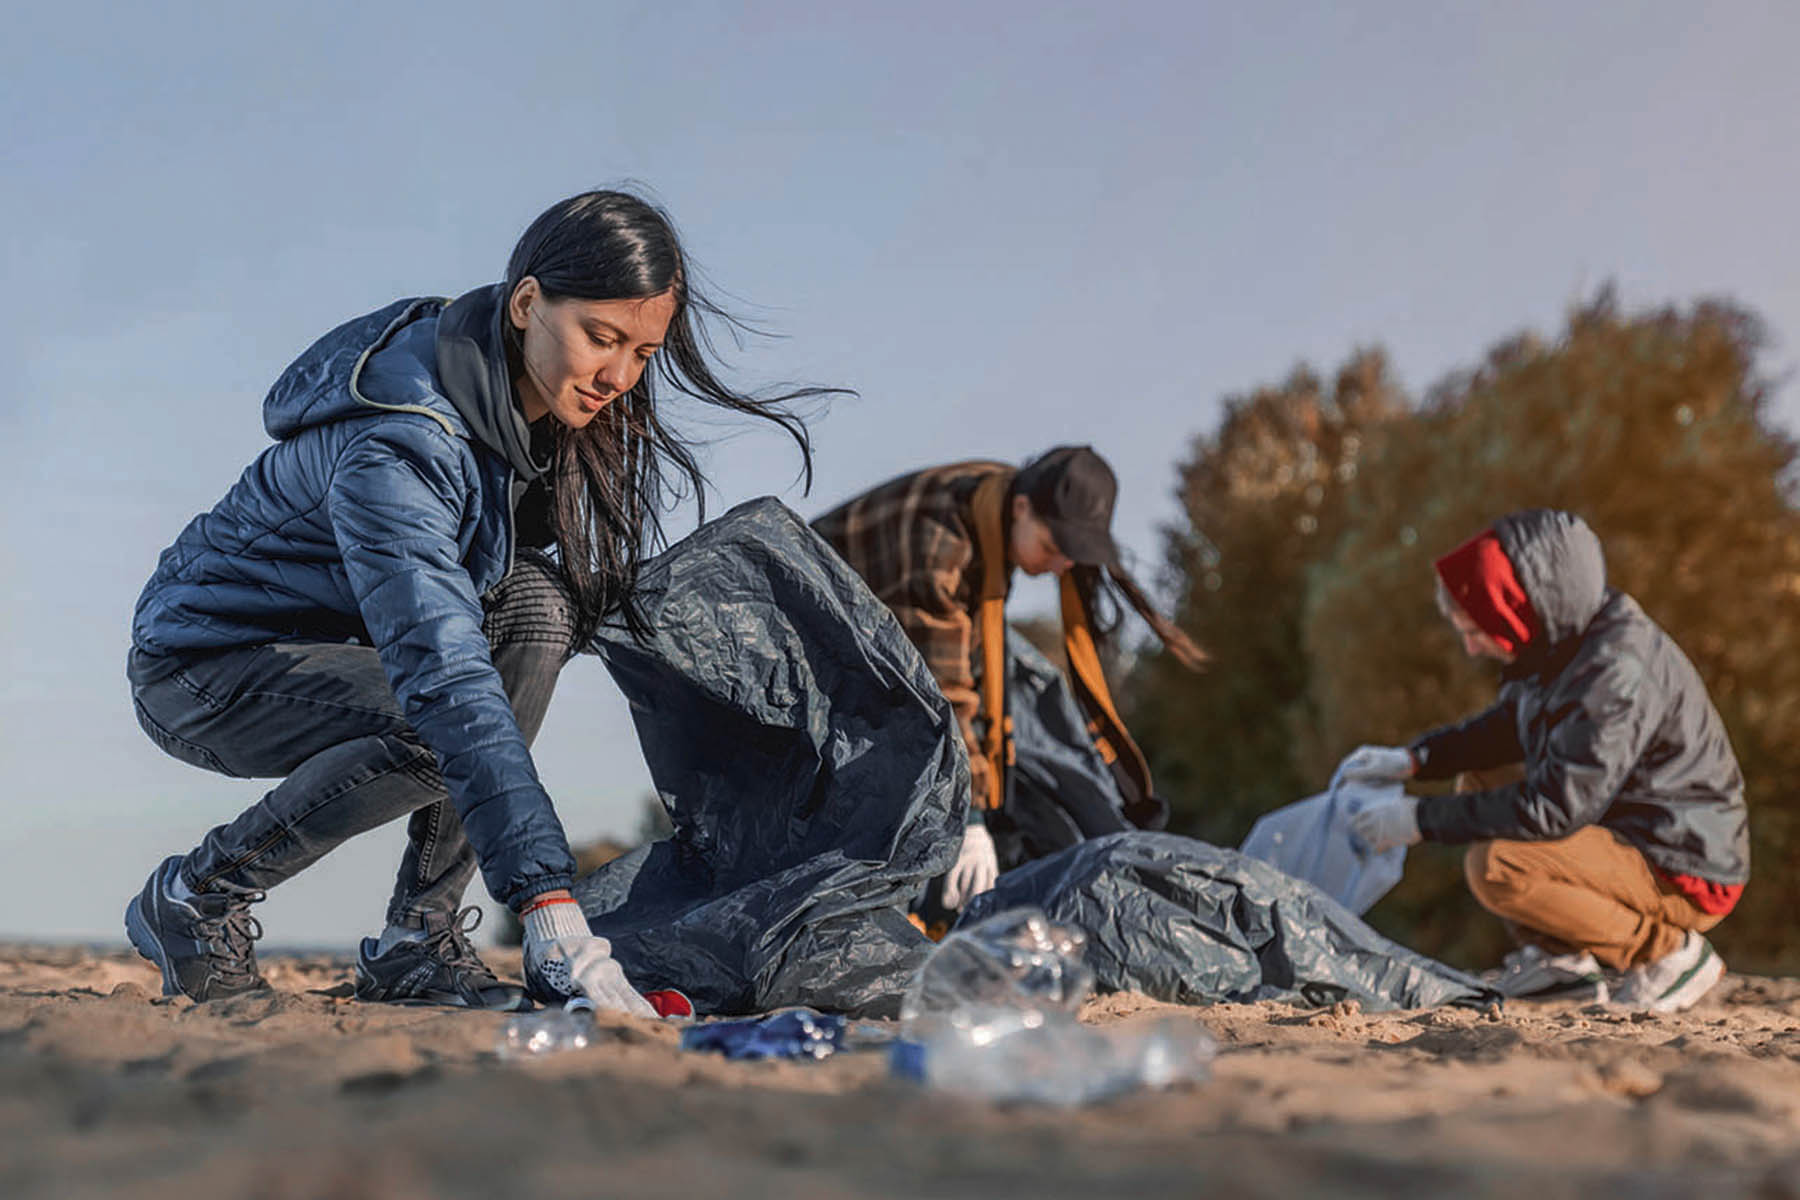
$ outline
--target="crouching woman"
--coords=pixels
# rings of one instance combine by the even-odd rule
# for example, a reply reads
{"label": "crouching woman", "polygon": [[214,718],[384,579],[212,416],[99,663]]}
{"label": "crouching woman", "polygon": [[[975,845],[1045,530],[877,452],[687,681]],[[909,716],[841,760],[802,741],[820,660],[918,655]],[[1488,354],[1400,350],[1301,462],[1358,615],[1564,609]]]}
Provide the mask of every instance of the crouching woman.
{"label": "crouching woman", "polygon": [[1353,819],[1359,835],[1379,849],[1416,842],[1473,843],[1464,858],[1468,883],[1479,904],[1504,919],[1522,944],[1497,975],[1497,985],[1509,995],[1549,994],[1578,989],[1636,1008],[1674,1012],[1691,1006],[1720,979],[1725,966],[1704,935],[1733,908],[1749,876],[1749,841],[1742,775],[1720,717],[1690,659],[1630,596],[1607,587],[1601,542],[1579,516],[1533,509],[1513,514],[1436,562],[1439,607],[1460,635],[1466,653],[1504,664],[1498,703],[1482,713],[1398,747],[1361,747],[1342,762],[1338,776],[1377,782],[1437,780],[1522,762],[1523,780],[1496,789],[1419,799],[1407,796],[1366,809]]}
{"label": "crouching woman", "polygon": [[522,989],[498,981],[470,945],[460,899],[478,864],[491,895],[523,916],[525,990],[548,1002],[583,993],[599,1006],[650,1014],[568,893],[575,861],[529,752],[562,665],[615,605],[640,628],[632,594],[646,542],[654,539],[665,469],[701,483],[689,450],[660,423],[656,401],[666,389],[782,423],[807,450],[805,431],[778,404],[735,393],[714,377],[694,315],[718,312],[696,292],[667,216],[631,194],[604,191],[575,196],[542,213],[514,248],[504,281],[450,300],[408,299],[343,324],[312,345],[278,380],[264,402],[264,425],[275,439],[212,510],[195,518],[163,555],[136,608],[128,673],[138,719],[153,741],[182,761],[234,777],[282,779],[252,807],[157,867],[125,913],[131,942],[162,970],[164,992],[203,1000],[266,987],[255,961],[253,903],[348,838],[410,814],[407,845],[381,934],[360,942],[355,993],[366,1000],[510,1009],[527,1004]]}

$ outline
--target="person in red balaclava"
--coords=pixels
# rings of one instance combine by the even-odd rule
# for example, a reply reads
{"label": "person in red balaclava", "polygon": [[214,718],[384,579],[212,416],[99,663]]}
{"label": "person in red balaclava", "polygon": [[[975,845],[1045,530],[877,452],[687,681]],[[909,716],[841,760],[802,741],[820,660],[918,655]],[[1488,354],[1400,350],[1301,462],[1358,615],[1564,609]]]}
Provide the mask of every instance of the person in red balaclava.
{"label": "person in red balaclava", "polygon": [[1679,1011],[1696,1003],[1723,975],[1724,964],[1704,935],[1734,907],[1749,873],[1748,825],[1741,773],[1723,724],[1696,669],[1672,639],[1628,595],[1607,587],[1600,541],[1580,517],[1551,509],[1516,512],[1436,561],[1439,608],[1462,637],[1465,653],[1503,663],[1499,700],[1488,710],[1397,747],[1363,746],[1340,763],[1336,778],[1378,783],[1437,780],[1522,762],[1524,778],[1501,788],[1422,798],[1403,795],[1355,814],[1352,829],[1377,851],[1424,840],[1470,844],[1464,868],[1476,901],[1505,920],[1522,945],[1492,978],[1507,996],[1587,994],[1640,1010]]}

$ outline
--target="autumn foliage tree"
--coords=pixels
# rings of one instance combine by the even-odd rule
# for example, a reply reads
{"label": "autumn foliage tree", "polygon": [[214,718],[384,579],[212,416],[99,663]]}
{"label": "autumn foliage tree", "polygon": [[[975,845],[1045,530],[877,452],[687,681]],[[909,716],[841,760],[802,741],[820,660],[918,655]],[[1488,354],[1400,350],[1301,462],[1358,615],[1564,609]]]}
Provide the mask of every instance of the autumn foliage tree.
{"label": "autumn foliage tree", "polygon": [[1132,729],[1152,754],[1157,787],[1177,804],[1173,828],[1207,840],[1235,845],[1258,813],[1306,794],[1307,782],[1292,748],[1296,736],[1317,722],[1311,710],[1311,667],[1300,643],[1307,573],[1341,535],[1345,493],[1357,477],[1372,430],[1407,411],[1380,351],[1353,356],[1329,385],[1303,366],[1281,384],[1228,400],[1220,430],[1197,440],[1180,472],[1179,496],[1187,521],[1166,534],[1166,576],[1177,594],[1179,619],[1213,655],[1205,674],[1193,675],[1164,654],[1143,658],[1128,687]]}

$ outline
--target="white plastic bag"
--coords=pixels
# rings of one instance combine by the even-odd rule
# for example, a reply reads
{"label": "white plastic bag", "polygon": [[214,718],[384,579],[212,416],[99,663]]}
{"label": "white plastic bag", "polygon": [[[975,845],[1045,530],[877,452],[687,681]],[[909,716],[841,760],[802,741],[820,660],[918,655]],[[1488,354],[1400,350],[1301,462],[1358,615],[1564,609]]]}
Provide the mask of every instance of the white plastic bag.
{"label": "white plastic bag", "polygon": [[1398,882],[1404,870],[1405,847],[1395,847],[1377,856],[1351,832],[1350,817],[1366,805],[1396,798],[1402,789],[1400,784],[1377,786],[1345,782],[1328,791],[1268,813],[1256,822],[1240,849],[1242,853],[1258,858],[1297,878],[1308,881],[1360,916]]}

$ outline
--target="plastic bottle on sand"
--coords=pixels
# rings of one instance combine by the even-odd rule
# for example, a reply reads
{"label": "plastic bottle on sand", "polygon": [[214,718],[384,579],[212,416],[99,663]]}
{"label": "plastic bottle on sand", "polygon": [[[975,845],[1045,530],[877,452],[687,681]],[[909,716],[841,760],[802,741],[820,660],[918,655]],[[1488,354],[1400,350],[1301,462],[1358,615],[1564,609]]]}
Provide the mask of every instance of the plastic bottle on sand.
{"label": "plastic bottle on sand", "polygon": [[1167,1018],[1148,1027],[1098,1028],[1083,1025],[1065,1015],[993,1008],[984,1012],[965,1010],[956,1020],[940,1023],[925,1038],[897,1041],[889,1059],[892,1073],[946,1092],[990,1100],[1011,1100],[1071,1106],[1102,1100],[1139,1089],[1157,1089],[1206,1079],[1216,1044],[1197,1022],[1184,1018]]}
{"label": "plastic bottle on sand", "polygon": [[589,1045],[594,1025],[592,1007],[584,1001],[571,1001],[567,1007],[546,1009],[517,1016],[507,1021],[500,1035],[497,1051],[501,1059],[510,1060],[537,1057],[584,1048]]}
{"label": "plastic bottle on sand", "polygon": [[1077,929],[1052,923],[1042,911],[1028,908],[1004,912],[951,935],[933,953],[915,979],[902,1005],[903,1035],[890,1050],[890,1072],[938,1090],[986,1099],[1077,1105],[1144,1088],[1156,1089],[1204,1079],[1217,1046],[1203,1027],[1191,1018],[1172,1017],[1152,1024],[1098,1028],[1081,1024],[1077,1014],[1093,987],[1093,974],[1083,961],[1087,938]]}

